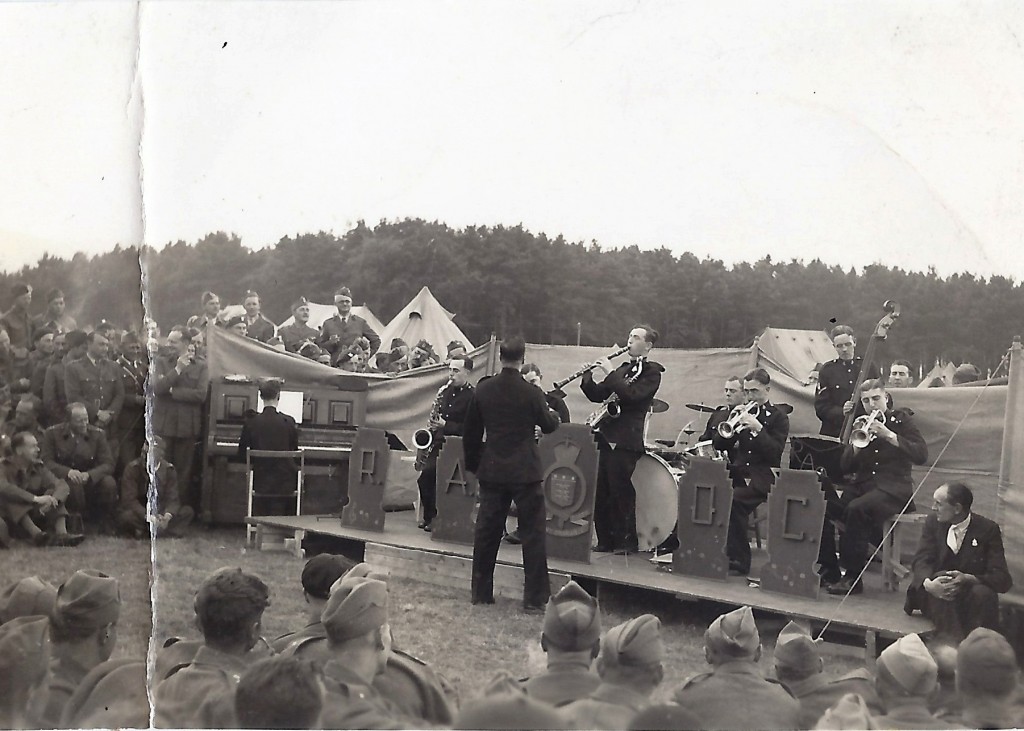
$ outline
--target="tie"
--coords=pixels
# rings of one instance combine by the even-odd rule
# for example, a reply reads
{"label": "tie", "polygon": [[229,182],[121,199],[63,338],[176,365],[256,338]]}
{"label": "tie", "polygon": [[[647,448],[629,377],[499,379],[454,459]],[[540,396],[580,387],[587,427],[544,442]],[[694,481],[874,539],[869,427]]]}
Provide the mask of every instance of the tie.
{"label": "tie", "polygon": [[951,525],[947,533],[947,545],[954,554],[958,554],[960,546],[954,526]]}

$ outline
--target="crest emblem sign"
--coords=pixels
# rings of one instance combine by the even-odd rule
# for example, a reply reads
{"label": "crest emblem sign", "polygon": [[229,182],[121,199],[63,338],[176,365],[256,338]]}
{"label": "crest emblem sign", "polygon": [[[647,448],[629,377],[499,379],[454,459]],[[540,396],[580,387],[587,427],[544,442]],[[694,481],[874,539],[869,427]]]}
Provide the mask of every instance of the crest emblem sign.
{"label": "crest emblem sign", "polygon": [[597,474],[597,449],[592,429],[583,424],[562,424],[554,433],[544,436],[539,443],[544,471],[542,482],[547,514],[546,526],[547,538],[547,553],[549,557],[589,563],[592,535],[592,526]]}

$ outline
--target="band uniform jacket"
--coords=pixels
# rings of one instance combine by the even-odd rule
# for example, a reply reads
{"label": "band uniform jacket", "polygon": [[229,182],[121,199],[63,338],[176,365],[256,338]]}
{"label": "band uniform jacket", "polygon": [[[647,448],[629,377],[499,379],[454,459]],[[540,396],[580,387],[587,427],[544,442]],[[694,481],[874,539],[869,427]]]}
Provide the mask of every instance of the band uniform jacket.
{"label": "band uniform jacket", "polygon": [[170,438],[198,437],[202,429],[202,408],[207,398],[209,386],[209,376],[206,361],[198,357],[179,374],[175,368],[178,358],[176,354],[161,356],[156,360],[153,381],[154,402],[152,414],[152,427],[155,434]]}
{"label": "band uniform jacket", "polygon": [[972,513],[959,552],[954,554],[947,544],[947,537],[950,524],[939,522],[933,512],[927,517],[912,565],[913,577],[907,593],[906,610],[924,609],[925,601],[923,583],[925,579],[933,578],[943,571],[957,570],[977,577],[980,583],[999,593],[1006,593],[1011,587],[1013,582],[1006,561],[1000,527],[997,523],[976,513]]}
{"label": "band uniform jacket", "polygon": [[[370,355],[375,354],[380,347],[381,342],[378,335],[365,320],[357,315],[350,314],[344,323],[339,314],[323,322],[321,329],[321,333],[317,344],[332,353],[332,361],[342,354],[361,336],[366,338],[370,344]],[[332,336],[337,336],[338,340],[331,342]]]}
{"label": "band uniform jacket", "polygon": [[298,352],[302,344],[307,341],[315,343],[319,340],[321,334],[320,330],[298,322],[293,322],[293,324],[282,327],[278,330],[278,335],[281,337],[287,352]]}
{"label": "band uniform jacket", "polygon": [[68,422],[47,428],[41,446],[41,458],[48,469],[61,479],[67,479],[68,472],[73,469],[88,473],[92,484],[96,483],[104,477],[112,475],[114,470],[114,459],[105,432],[97,427],[87,426],[84,434],[75,434]]}
{"label": "band uniform jacket", "polygon": [[40,461],[22,469],[12,457],[0,459],[0,516],[15,525],[35,508],[34,497],[51,494],[60,504],[55,511],[55,515],[66,515],[65,503],[70,494],[70,488],[64,480],[58,478]]}
{"label": "band uniform jacket", "polygon": [[65,391],[68,404],[79,402],[85,404],[91,421],[95,421],[97,410],[107,410],[112,412],[115,421],[124,405],[125,394],[120,367],[110,360],[103,358],[94,362],[87,355],[65,366]]}
{"label": "band uniform jacket", "polygon": [[727,420],[732,411],[733,407],[726,405],[719,405],[709,417],[704,431],[697,441],[700,442],[711,441],[717,434],[717,429],[720,424]]}
{"label": "band uniform jacket", "polygon": [[913,411],[906,407],[885,412],[885,425],[898,435],[898,445],[894,446],[881,438],[874,438],[867,446],[856,453],[851,445],[844,446],[841,462],[841,467],[845,473],[857,472],[851,486],[855,496],[863,495],[871,489],[878,489],[895,498],[906,501],[913,495],[913,483],[911,475],[912,464],[922,465],[927,460],[928,450],[924,439],[913,420]]}
{"label": "band uniform jacket", "polygon": [[[852,398],[854,386],[859,377],[864,358],[857,356],[847,362],[838,358],[824,364],[819,371],[815,400],[815,412],[821,423],[820,434],[835,437],[840,437],[844,420],[843,405]],[[880,378],[880,372],[873,363],[868,371],[867,378]],[[864,413],[859,401],[855,406],[855,416]]]}
{"label": "band uniform jacket", "polygon": [[660,385],[664,366],[644,358],[623,363],[605,377],[601,383],[595,382],[590,371],[584,374],[580,385],[583,392],[591,402],[602,403],[614,393],[618,397],[620,412],[618,418],[608,419],[599,427],[599,434],[613,447],[641,452],[645,450],[644,437],[644,427],[649,410]]}
{"label": "band uniform jacket", "polygon": [[457,387],[450,385],[441,394],[440,416],[446,420],[439,433],[435,433],[427,459],[425,469],[435,468],[437,459],[443,445],[445,436],[462,436],[466,417],[475,390],[471,384]]}
{"label": "band uniform jacket", "polygon": [[740,479],[749,479],[749,486],[766,495],[775,479],[773,468],[781,467],[781,459],[789,434],[790,428],[787,407],[766,402],[758,410],[756,417],[763,427],[755,438],[746,428],[728,439],[723,438],[716,429],[712,438],[713,445],[717,450],[728,453],[730,473],[734,481]]}
{"label": "band uniform jacket", "polygon": [[255,320],[250,323],[246,316],[246,323],[247,327],[246,336],[257,341],[265,343],[275,336],[276,329],[275,325],[261,313],[258,313]]}
{"label": "band uniform jacket", "polygon": [[557,415],[548,408],[543,392],[535,386],[525,381],[517,369],[505,367],[494,376],[479,382],[468,410],[464,427],[464,445],[466,469],[475,474],[481,482],[514,483],[530,483],[542,481],[543,474],[540,453],[535,437],[535,426],[540,426],[544,433],[554,432],[560,423]]}
{"label": "band uniform jacket", "polygon": [[[297,451],[299,442],[296,422],[290,415],[279,412],[274,406],[265,406],[262,412],[250,416],[243,425],[238,447],[239,458],[245,459],[248,450]],[[298,465],[293,458],[252,458],[253,488],[258,492],[291,493],[295,488]]]}

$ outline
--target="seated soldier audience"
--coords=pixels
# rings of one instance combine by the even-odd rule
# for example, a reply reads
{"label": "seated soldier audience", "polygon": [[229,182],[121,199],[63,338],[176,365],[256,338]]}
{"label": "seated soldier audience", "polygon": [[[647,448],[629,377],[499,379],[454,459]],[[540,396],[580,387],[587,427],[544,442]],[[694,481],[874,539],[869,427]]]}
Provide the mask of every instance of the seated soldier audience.
{"label": "seated soldier audience", "polygon": [[[304,565],[300,579],[303,591],[303,597],[307,607],[307,624],[300,630],[283,635],[270,642],[271,646],[275,652],[291,656],[299,656],[308,660],[322,660],[326,658],[326,635],[321,616],[332,586],[352,569],[357,563],[343,556],[325,553],[310,558]],[[309,639],[316,639],[320,642],[310,643]]]}
{"label": "seated soldier audience", "polygon": [[68,533],[66,522],[68,512],[66,506],[70,493],[69,487],[65,481],[58,478],[39,460],[40,449],[35,437],[28,432],[18,432],[11,439],[11,456],[0,461],[0,514],[10,530],[19,529],[36,545],[76,546],[83,541],[84,535]]}
{"label": "seated soldier audience", "polygon": [[849,693],[840,698],[832,707],[825,711],[821,718],[812,728],[833,731],[844,729],[854,730],[873,729],[878,728],[864,699],[859,694]]}
{"label": "seated soldier audience", "polygon": [[117,580],[100,572],[91,570],[79,570],[58,588],[54,612],[49,625],[52,660],[45,680],[29,699],[27,716],[32,728],[60,728],[62,715],[75,690],[91,670],[110,658],[117,640],[117,625],[121,608],[119,585]]}
{"label": "seated soldier audience", "polygon": [[50,659],[49,620],[46,616],[22,616],[7,622],[0,627],[0,729],[31,728],[26,713],[29,698],[40,690],[46,678]]}
{"label": "seated soldier audience", "polygon": [[929,709],[933,715],[944,721],[951,722],[958,718],[962,709],[959,695],[956,689],[957,648],[950,645],[945,641],[932,639],[927,646],[937,666],[937,683],[929,701]]}
{"label": "seated soldier audience", "polygon": [[426,339],[420,339],[411,349],[408,361],[408,369],[413,369],[436,364],[440,361],[431,344]]}
{"label": "seated soldier audience", "polygon": [[206,579],[197,591],[194,604],[197,622],[205,640],[189,664],[172,669],[164,679],[156,679],[153,695],[155,726],[166,728],[230,728],[238,726],[234,711],[234,693],[238,679],[250,663],[249,652],[259,643],[263,611],[270,605],[268,587],[261,579],[240,569],[226,567],[215,572]]}
{"label": "seated soldier audience", "polygon": [[6,438],[5,442],[8,450],[5,454],[9,454],[10,439],[18,432],[27,432],[35,436],[38,442],[42,444],[44,431],[38,420],[38,414],[42,404],[29,394],[22,394],[15,407],[13,417],[0,427],[0,435]]}
{"label": "seated soldier audience", "polygon": [[37,576],[30,576],[17,581],[6,588],[0,595],[0,625],[20,617],[39,615],[52,616],[56,600],[57,589],[53,585]]}
{"label": "seated soldier audience", "polygon": [[259,660],[243,673],[238,683],[234,700],[236,717],[240,728],[265,729],[310,729],[319,728],[319,720],[323,705],[324,691],[318,672],[312,663],[278,655]]}
{"label": "seated soldier audience", "polygon": [[565,586],[549,599],[546,606],[540,644],[547,657],[547,671],[521,682],[523,689],[531,697],[557,707],[588,697],[597,689],[602,680],[591,667],[600,650],[601,618],[597,600],[592,597],[571,579]]}
{"label": "seated soldier audience", "polygon": [[80,403],[72,403],[67,408],[68,422],[47,428],[41,446],[41,457],[47,469],[66,482],[71,491],[68,501],[70,509],[81,512],[86,525],[94,527],[102,534],[114,533],[114,515],[117,499],[117,486],[113,477],[114,460],[106,435],[102,429],[90,425],[86,407]]}
{"label": "seated soldier audience", "polygon": [[1020,675],[1014,651],[1007,639],[997,632],[986,628],[976,628],[961,642],[957,650],[956,685],[962,708],[959,718],[949,720],[968,728],[1019,728],[1023,719],[1014,703],[1019,694]]}
{"label": "seated soldier audience", "polygon": [[674,731],[702,731],[703,727],[701,721],[694,713],[674,703],[649,705],[633,718],[628,728],[632,731],[653,731],[657,730]]}
{"label": "seated soldier audience", "polygon": [[[178,493],[177,475],[174,467],[165,458],[165,444],[162,437],[153,435],[151,447],[144,443],[142,455],[127,465],[121,479],[120,496],[117,513],[117,526],[120,533],[138,539],[150,537],[150,527],[155,537],[181,537],[194,518],[194,512],[190,507],[181,505]],[[154,500],[150,500],[151,474],[156,476],[153,492]]]}
{"label": "seated soldier audience", "polygon": [[712,672],[696,676],[688,680],[675,692],[673,700],[697,714],[708,729],[739,729],[754,726],[763,729],[798,729],[800,703],[780,684],[763,676],[757,664],[761,655],[760,637],[750,607],[745,606],[717,617],[705,633],[705,659],[713,667]]}
{"label": "seated soldier audience", "polygon": [[597,660],[597,670],[602,682],[588,697],[568,704],[560,710],[577,728],[598,729],[624,729],[636,715],[650,703],[650,696],[660,684],[664,676],[663,662],[665,651],[658,618],[647,613],[608,630],[601,642],[600,654]]}
{"label": "seated soldier audience", "polygon": [[61,715],[60,728],[149,728],[150,708],[147,687],[146,661],[121,658],[108,660],[94,667],[79,684],[66,705]]}
{"label": "seated soldier audience", "polygon": [[499,687],[486,689],[481,697],[471,700],[462,706],[453,727],[457,729],[504,730],[523,729],[567,729],[574,728],[559,710],[532,698],[510,683]]}
{"label": "seated soldier audience", "polygon": [[910,634],[901,638],[884,650],[878,658],[875,679],[876,692],[888,713],[874,718],[878,728],[895,729],[924,728],[935,729],[951,728],[932,714],[928,707],[929,699],[937,684],[937,665],[918,634]]}
{"label": "seated soldier audience", "polygon": [[812,728],[824,713],[843,696],[849,693],[856,693],[865,700],[873,713],[881,714],[884,710],[874,690],[873,677],[864,669],[855,670],[840,677],[830,678],[824,674],[824,662],[818,650],[818,644],[812,638],[806,627],[791,620],[778,635],[774,656],[776,677],[800,703],[799,728]]}

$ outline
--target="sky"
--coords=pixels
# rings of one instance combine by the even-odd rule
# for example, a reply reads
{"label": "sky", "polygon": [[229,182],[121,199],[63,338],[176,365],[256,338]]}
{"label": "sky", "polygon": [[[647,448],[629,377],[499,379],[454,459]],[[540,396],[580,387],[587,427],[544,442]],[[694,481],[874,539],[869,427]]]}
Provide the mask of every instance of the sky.
{"label": "sky", "polygon": [[46,253],[66,257],[126,245],[194,241],[214,230],[234,232],[255,249],[297,233],[349,229],[357,222],[416,217],[463,226],[503,224],[610,246],[664,247],[732,261],[816,259],[846,267],[873,264],[1024,278],[1024,5],[1012,2],[802,2],[698,3],[579,0],[504,2],[405,0],[238,2],[0,3],[0,269],[14,270]]}

